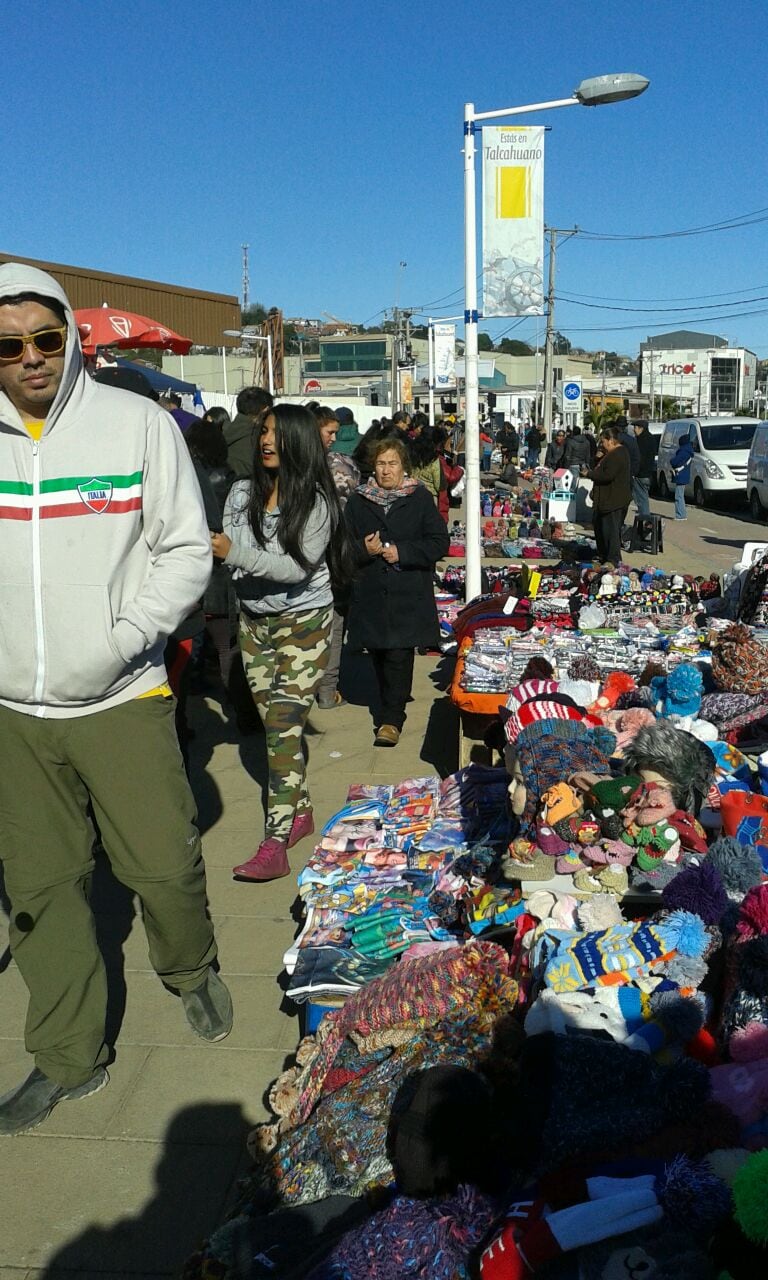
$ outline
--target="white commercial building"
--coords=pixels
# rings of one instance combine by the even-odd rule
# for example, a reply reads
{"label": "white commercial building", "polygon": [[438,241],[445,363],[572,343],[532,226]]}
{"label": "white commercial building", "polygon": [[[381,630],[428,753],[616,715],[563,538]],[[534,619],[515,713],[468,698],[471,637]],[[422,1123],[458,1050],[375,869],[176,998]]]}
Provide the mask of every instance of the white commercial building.
{"label": "white commercial building", "polygon": [[660,406],[664,397],[677,400],[681,411],[700,416],[732,415],[754,404],[757,356],[746,348],[730,346],[723,337],[684,330],[650,337],[640,346],[640,390],[649,396],[654,417],[653,406]]}

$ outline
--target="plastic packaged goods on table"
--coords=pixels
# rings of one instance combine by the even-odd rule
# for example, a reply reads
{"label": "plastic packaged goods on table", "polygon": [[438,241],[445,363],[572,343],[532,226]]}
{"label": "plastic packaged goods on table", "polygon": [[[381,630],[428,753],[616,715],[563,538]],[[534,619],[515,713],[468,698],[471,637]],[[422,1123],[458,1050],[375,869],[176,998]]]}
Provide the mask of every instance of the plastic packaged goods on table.
{"label": "plastic packaged goods on table", "polygon": [[306,917],[302,930],[283,960],[290,976],[288,994],[296,1003],[346,995],[380,972],[415,944],[454,945],[460,933],[440,922],[429,899],[436,887],[465,892],[465,882],[450,871],[452,861],[468,853],[471,845],[488,839],[505,840],[509,829],[506,801],[506,771],[473,767],[441,781],[438,777],[411,778],[393,786],[355,784],[350,788],[347,804],[327,823],[312,854],[297,880]]}

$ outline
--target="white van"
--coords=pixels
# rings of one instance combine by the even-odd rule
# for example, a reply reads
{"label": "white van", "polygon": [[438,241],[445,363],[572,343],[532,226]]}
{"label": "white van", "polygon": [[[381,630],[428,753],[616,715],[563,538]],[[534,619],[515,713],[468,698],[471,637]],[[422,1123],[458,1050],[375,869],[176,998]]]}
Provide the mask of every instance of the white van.
{"label": "white van", "polygon": [[768,508],[768,421],[760,421],[754,434],[748,458],[747,469],[747,493],[751,515],[757,521],[764,519]]}
{"label": "white van", "polygon": [[667,497],[674,493],[674,479],[670,462],[683,436],[689,438],[694,448],[690,481],[686,488],[686,497],[692,497],[697,506],[704,507],[707,497],[729,493],[746,496],[747,466],[748,454],[758,423],[756,418],[732,416],[675,419],[667,422],[660,442],[657,459],[657,479],[660,496]]}

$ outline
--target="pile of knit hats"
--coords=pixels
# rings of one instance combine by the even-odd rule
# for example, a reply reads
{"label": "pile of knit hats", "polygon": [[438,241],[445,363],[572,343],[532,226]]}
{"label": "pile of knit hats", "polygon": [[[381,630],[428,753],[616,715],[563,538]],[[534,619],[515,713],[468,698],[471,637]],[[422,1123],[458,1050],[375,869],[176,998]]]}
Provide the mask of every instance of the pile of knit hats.
{"label": "pile of knit hats", "polygon": [[[564,695],[555,681],[530,681],[521,684],[510,694],[503,718],[507,745],[505,757],[512,779],[510,790],[513,811],[520,817],[519,833],[511,843],[503,864],[505,876],[525,880],[550,878],[555,874],[572,874],[577,891],[625,893],[630,885],[629,867],[638,878],[660,889],[679,869],[687,853],[706,854],[706,835],[695,817],[714,777],[715,761],[709,747],[668,720],[656,720],[650,711],[635,710],[639,722],[625,741],[623,775],[612,776],[610,758],[616,750],[616,735]],[[608,687],[607,702],[619,696],[617,689]],[[632,710],[609,714],[632,716]]]}
{"label": "pile of knit hats", "polygon": [[[190,1265],[186,1280],[246,1280],[238,1266],[267,1190],[280,1213],[356,1197],[362,1217],[331,1236],[322,1262],[308,1249],[306,1274],[317,1280],[550,1278],[700,1280],[763,1274],[768,1231],[768,757],[758,765],[729,736],[768,715],[768,652],[750,628],[712,626],[712,668],[683,643],[647,669],[609,670],[592,654],[566,655],[558,668],[537,658],[508,694],[497,727],[506,769],[472,766],[441,782],[379,794],[369,785],[359,793],[369,806],[328,827],[302,875],[302,892],[326,890],[345,903],[342,947],[360,979],[342,1007],[326,1016],[269,1093],[274,1121],[255,1130],[249,1147],[256,1163],[237,1216]],[[400,938],[380,969],[366,968],[366,914],[399,921]],[[347,903],[342,876],[353,865],[355,895],[366,900],[362,930]],[[328,898],[325,925],[331,931],[336,907]]]}

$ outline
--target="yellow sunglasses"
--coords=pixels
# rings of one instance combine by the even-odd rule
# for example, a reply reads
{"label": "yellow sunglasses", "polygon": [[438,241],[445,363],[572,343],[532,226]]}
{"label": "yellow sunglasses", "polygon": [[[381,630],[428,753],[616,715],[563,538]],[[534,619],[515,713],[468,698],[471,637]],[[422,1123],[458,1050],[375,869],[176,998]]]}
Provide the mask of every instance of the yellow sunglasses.
{"label": "yellow sunglasses", "polygon": [[47,328],[32,334],[10,335],[0,336],[0,361],[9,363],[19,361],[22,357],[28,344],[32,344],[39,353],[46,356],[60,355],[65,349],[67,332],[67,325],[56,328]]}

